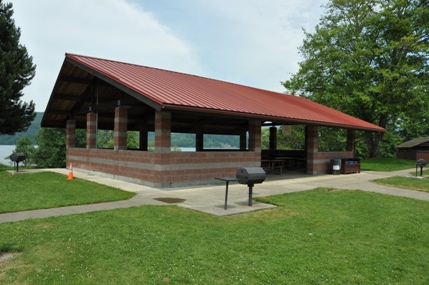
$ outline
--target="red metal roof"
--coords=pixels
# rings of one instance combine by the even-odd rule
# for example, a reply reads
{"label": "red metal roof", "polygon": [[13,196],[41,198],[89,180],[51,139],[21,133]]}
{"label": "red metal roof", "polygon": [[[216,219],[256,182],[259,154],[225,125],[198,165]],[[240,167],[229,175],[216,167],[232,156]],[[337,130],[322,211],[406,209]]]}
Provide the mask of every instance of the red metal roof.
{"label": "red metal roof", "polygon": [[170,71],[127,63],[91,57],[66,53],[66,57],[135,91],[165,109],[181,109],[201,111],[223,112],[254,116],[267,119],[315,124],[376,131],[386,131],[380,127],[301,97],[274,92],[236,84],[202,77]]}

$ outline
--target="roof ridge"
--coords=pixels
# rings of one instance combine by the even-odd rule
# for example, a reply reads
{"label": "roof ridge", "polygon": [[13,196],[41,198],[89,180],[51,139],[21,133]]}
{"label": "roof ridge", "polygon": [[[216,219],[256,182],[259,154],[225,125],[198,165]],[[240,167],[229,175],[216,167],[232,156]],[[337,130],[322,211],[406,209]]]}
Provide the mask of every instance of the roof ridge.
{"label": "roof ridge", "polygon": [[191,76],[212,81],[214,81],[229,84],[252,89],[275,93],[276,94],[290,95],[291,96],[300,97],[291,94],[283,93],[274,91],[246,85],[232,82],[218,79],[211,78],[203,76],[188,73],[177,71],[160,68],[139,64],[132,63],[123,61],[108,59],[97,57],[78,54],[70,53],[65,53],[66,57],[68,56],[71,57],[75,56],[76,57],[82,57],[90,59],[94,59],[104,61],[116,63],[124,64],[132,66],[147,68],[166,72],[184,75],[187,76]]}

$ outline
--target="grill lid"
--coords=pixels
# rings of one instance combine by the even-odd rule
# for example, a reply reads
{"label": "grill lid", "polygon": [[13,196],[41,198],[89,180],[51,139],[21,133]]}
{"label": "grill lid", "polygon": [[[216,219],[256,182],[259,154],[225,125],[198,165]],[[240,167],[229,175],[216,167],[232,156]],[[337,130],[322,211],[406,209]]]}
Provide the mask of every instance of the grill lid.
{"label": "grill lid", "polygon": [[23,153],[15,153],[11,155],[10,156],[11,161],[16,162],[20,162],[25,160],[26,158],[25,154]]}
{"label": "grill lid", "polygon": [[261,183],[265,180],[266,176],[266,172],[260,167],[249,167],[245,168],[239,168],[236,174],[236,178],[238,178],[238,182],[241,184],[252,184]]}
{"label": "grill lid", "polygon": [[418,159],[420,160],[416,160],[418,161],[416,162],[418,166],[423,167],[424,167],[428,164],[427,163],[424,159]]}

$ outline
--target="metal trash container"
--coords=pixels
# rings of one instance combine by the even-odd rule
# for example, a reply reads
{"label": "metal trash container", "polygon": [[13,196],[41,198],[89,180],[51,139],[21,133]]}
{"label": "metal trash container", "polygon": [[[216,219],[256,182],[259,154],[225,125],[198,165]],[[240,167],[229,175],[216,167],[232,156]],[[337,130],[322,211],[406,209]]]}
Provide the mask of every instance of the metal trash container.
{"label": "metal trash container", "polygon": [[337,175],[339,175],[341,170],[341,159],[339,158],[334,158],[330,160],[330,167],[332,171],[332,174]]}

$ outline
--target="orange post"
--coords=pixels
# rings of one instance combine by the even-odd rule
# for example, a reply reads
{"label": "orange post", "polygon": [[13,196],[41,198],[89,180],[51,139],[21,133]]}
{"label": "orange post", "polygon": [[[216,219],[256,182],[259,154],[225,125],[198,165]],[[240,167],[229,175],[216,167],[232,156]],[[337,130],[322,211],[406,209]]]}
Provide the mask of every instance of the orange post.
{"label": "orange post", "polygon": [[73,174],[72,163],[70,163],[69,174],[67,180],[73,180]]}

